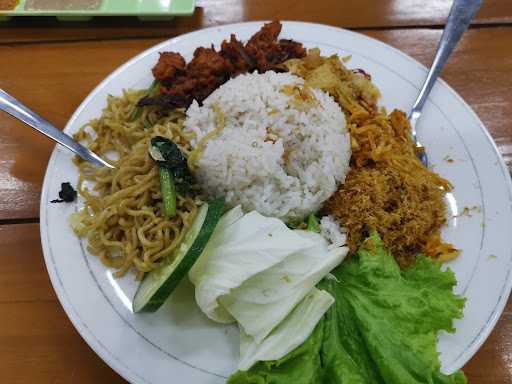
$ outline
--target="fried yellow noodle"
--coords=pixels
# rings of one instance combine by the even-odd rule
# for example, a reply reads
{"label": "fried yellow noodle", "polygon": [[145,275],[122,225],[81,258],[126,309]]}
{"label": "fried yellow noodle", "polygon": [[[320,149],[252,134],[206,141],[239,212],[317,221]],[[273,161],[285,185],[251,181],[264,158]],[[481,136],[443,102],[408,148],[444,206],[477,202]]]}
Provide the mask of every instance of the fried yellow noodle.
{"label": "fried yellow noodle", "polygon": [[385,244],[403,267],[411,264],[418,253],[422,252],[442,261],[453,259],[459,252],[441,239],[440,228],[445,222],[445,206],[442,195],[452,188],[449,182],[437,174],[424,167],[416,155],[416,148],[410,134],[410,126],[405,114],[397,109],[389,114],[377,105],[380,94],[365,72],[348,70],[337,56],[322,57],[318,49],[311,49],[305,58],[290,60],[284,64],[290,71],[304,78],[306,86],[320,88],[333,96],[345,112],[352,147],[351,170],[345,182],[325,205],[324,212],[335,216],[348,230],[348,243],[352,252],[358,249],[370,230],[378,230]]}
{"label": "fried yellow noodle", "polygon": [[117,270],[114,275],[122,276],[133,267],[137,273],[137,278],[141,279],[145,274],[158,266],[164,257],[170,254],[180,241],[193,219],[200,201],[194,197],[177,194],[177,215],[169,220],[164,217],[161,195],[158,168],[148,154],[148,149],[151,137],[157,135],[166,137],[177,143],[186,155],[192,151],[189,142],[192,137],[183,132],[184,110],[176,110],[165,116],[160,116],[156,110],[147,107],[139,114],[135,108],[144,91],[125,91],[121,97],[109,96],[107,106],[99,119],[94,119],[82,128],[74,135],[75,139],[85,142],[93,151],[105,158],[110,158],[116,169],[98,168],[78,158],[74,160],[79,169],[78,191],[85,201],[85,207],[71,217],[72,227],[79,236],[87,238],[89,252],[99,257],[104,264]]}

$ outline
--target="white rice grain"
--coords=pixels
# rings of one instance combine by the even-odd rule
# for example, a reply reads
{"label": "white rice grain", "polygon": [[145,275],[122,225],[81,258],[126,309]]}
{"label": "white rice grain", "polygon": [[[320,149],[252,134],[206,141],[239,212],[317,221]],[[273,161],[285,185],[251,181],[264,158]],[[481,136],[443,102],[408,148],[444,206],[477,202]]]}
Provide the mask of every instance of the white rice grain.
{"label": "white rice grain", "polygon": [[197,178],[203,190],[211,197],[225,196],[227,202],[231,207],[240,203],[245,211],[256,210],[264,215],[277,217],[286,221],[301,219],[318,208],[336,189],[338,183],[343,182],[349,169],[349,161],[351,154],[349,138],[344,115],[339,106],[329,95],[318,89],[310,90],[316,100],[313,104],[298,104],[296,98],[283,92],[283,85],[294,85],[303,89],[303,79],[287,73],[267,72],[263,74],[250,74],[240,75],[221,86],[207,98],[201,107],[195,102],[187,109],[186,130],[195,132],[196,136],[191,145],[196,146],[200,139],[216,128],[217,120],[215,109],[219,108],[224,115],[225,127],[218,135],[208,141],[198,162]]}

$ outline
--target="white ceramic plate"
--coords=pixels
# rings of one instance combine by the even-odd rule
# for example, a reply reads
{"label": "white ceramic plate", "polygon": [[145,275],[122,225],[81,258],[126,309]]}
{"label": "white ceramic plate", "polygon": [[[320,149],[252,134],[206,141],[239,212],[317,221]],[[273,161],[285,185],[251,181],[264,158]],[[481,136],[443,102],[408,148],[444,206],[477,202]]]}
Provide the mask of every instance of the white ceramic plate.
{"label": "white ceramic plate", "polygon": [[[185,281],[167,304],[155,314],[134,315],[130,308],[136,285],[132,275],[120,280],[114,279],[95,257],[88,255],[84,246],[69,229],[67,218],[78,207],[73,204],[48,204],[58,193],[61,181],[77,182],[77,172],[71,162],[71,154],[62,148],[55,148],[48,165],[41,200],[41,236],[46,264],[55,290],[70,319],[87,343],[115,370],[132,383],[170,383],[208,384],[221,383],[235,370],[238,356],[238,331],[235,327],[217,325],[207,320],[194,304],[192,286]],[[512,237],[508,232],[512,226],[512,187],[507,169],[486,129],[470,107],[444,82],[440,81],[434,88],[419,126],[420,140],[425,144],[435,170],[453,182],[455,189],[448,197],[450,212],[449,224],[444,231],[444,237],[463,250],[462,255],[449,265],[455,270],[458,281],[457,292],[467,296],[464,319],[456,322],[457,331],[454,335],[441,334],[439,342],[443,371],[449,373],[461,368],[478,349],[492,330],[508,298],[511,286]],[[348,66],[361,68],[370,73],[383,95],[382,103],[388,108],[409,109],[426,74],[426,68],[394,48],[359,34],[327,26],[286,21],[281,36],[301,41],[308,47],[319,47],[324,54],[353,55]],[[243,23],[198,31],[169,40],[142,53],[115,71],[88,96],[71,118],[64,131],[72,133],[89,120],[100,115],[108,94],[119,95],[123,88],[146,88],[152,80],[150,69],[156,63],[159,51],[173,50],[180,52],[189,60],[196,47],[218,44],[233,32],[244,41],[260,28],[261,23]],[[474,207],[470,214],[457,217],[465,207]]]}

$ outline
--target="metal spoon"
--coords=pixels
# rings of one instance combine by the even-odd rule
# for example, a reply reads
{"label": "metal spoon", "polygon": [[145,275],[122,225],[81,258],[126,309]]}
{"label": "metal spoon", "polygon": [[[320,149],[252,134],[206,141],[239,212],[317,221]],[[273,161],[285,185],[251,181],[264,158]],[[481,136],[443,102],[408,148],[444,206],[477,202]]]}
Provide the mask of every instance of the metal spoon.
{"label": "metal spoon", "polygon": [[98,166],[113,168],[115,167],[113,166],[91,151],[57,128],[24,105],[6,92],[0,89],[0,109],[4,111],[28,125],[32,127],[58,143],[69,149],[83,159]]}
{"label": "metal spoon", "polygon": [[411,133],[417,147],[421,149],[417,155],[424,165],[428,168],[428,157],[417,137],[416,125],[421,115],[423,107],[443,67],[446,62],[465,31],[469,26],[471,21],[480,7],[482,2],[481,0],[454,0],[434,59],[425,81],[412,108],[408,118],[411,125]]}

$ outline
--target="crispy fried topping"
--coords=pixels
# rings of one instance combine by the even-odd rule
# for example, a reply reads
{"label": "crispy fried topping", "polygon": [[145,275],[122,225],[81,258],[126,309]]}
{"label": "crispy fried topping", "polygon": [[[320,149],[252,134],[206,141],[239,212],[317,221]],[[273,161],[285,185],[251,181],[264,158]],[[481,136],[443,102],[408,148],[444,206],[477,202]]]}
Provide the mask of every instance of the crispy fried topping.
{"label": "crispy fried topping", "polygon": [[[376,166],[355,168],[348,174],[346,181],[327,203],[324,209],[335,216],[348,230],[348,244],[351,251],[355,252],[367,236],[371,230],[377,230],[386,246],[396,258],[400,265],[404,267],[412,263],[416,254],[432,250],[427,246],[433,237],[439,236],[439,229],[445,222],[445,206],[443,200],[443,191],[427,179],[408,173],[402,172],[386,164]],[[432,256],[439,257],[434,251]]]}
{"label": "crispy fried topping", "polygon": [[277,40],[281,27],[280,22],[275,21],[266,24],[249,40],[245,46],[232,34],[229,41],[222,41],[220,53],[213,48],[197,48],[190,63],[185,66],[185,61],[179,53],[171,52],[160,53],[160,59],[153,69],[154,77],[161,83],[160,94],[154,97],[146,96],[139,101],[138,106],[157,105],[164,109],[171,109],[179,107],[188,107],[194,99],[200,103],[218,87],[234,76],[255,70],[262,72],[270,70],[282,71],[284,69],[278,66],[288,59],[304,57],[306,52],[301,43],[290,40]]}
{"label": "crispy fried topping", "polygon": [[318,49],[308,51],[306,58],[290,60],[284,64],[290,71],[299,75],[305,79],[305,86],[322,89],[333,96],[345,112],[352,148],[351,169],[345,182],[323,207],[324,213],[334,215],[341,224],[348,229],[348,241],[351,251],[357,250],[371,230],[377,230],[386,246],[395,256],[402,267],[410,265],[417,254],[423,252],[443,262],[454,257],[459,253],[449,244],[443,243],[440,236],[440,228],[445,222],[445,205],[443,199],[444,193],[451,189],[450,182],[424,167],[416,155],[415,146],[410,134],[410,125],[404,112],[396,110],[389,115],[377,106],[380,91],[371,83],[369,74],[359,70],[353,71],[346,68],[337,56],[321,57]]}
{"label": "crispy fried topping", "polygon": [[160,53],[160,57],[158,62],[152,70],[153,75],[156,80],[163,81],[168,79],[172,79],[178,73],[182,73],[185,69],[186,64],[184,58],[180,54],[173,52],[164,52]]}

